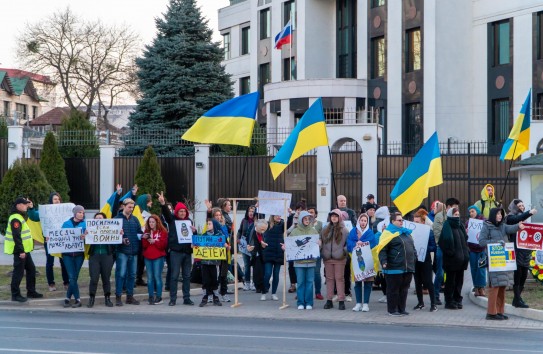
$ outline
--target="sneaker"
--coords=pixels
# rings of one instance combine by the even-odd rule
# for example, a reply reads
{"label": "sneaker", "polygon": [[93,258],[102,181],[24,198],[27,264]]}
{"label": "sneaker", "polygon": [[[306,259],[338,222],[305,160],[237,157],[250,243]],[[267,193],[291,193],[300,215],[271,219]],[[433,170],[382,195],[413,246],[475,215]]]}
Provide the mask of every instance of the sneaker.
{"label": "sneaker", "polygon": [[334,295],[332,299],[332,302],[338,302],[338,296],[336,295]]}
{"label": "sneaker", "polygon": [[213,305],[218,306],[222,306],[222,304],[220,300],[219,301],[219,297],[215,297],[215,295],[212,300],[213,304]]}
{"label": "sneaker", "polygon": [[408,312],[404,310],[405,311],[403,311],[399,313],[403,316],[407,316],[410,314]]}
{"label": "sneaker", "polygon": [[271,296],[272,300],[276,301],[280,300],[279,299],[276,294],[272,294]]}
{"label": "sneaker", "polygon": [[255,284],[251,282],[249,290],[252,291],[256,291],[256,289],[254,285]]}
{"label": "sneaker", "polygon": [[321,296],[323,295],[319,293],[317,294],[316,294],[315,298],[318,300],[324,300],[323,296]]}
{"label": "sneaker", "polygon": [[457,309],[463,309],[463,307],[462,303],[458,302],[454,303],[456,304]]}
{"label": "sneaker", "polygon": [[176,304],[176,300],[172,299],[169,301],[168,307],[169,306],[175,306]]}
{"label": "sneaker", "polygon": [[266,301],[266,294],[262,294],[260,298],[260,301]]}
{"label": "sneaker", "polygon": [[77,299],[73,305],[72,304],[72,308],[77,308],[82,307],[82,303],[81,303],[80,299]]}
{"label": "sneaker", "polygon": [[298,305],[297,309],[300,310],[304,310],[304,308],[305,310],[304,305]]}
{"label": "sneaker", "polygon": [[362,312],[369,312],[369,307],[367,303],[364,303],[362,307]]}
{"label": "sneaker", "polygon": [[421,303],[417,304],[413,309],[414,310],[421,310],[425,308],[425,305]]}
{"label": "sneaker", "polygon": [[324,306],[324,309],[329,309],[333,308],[333,304],[332,300],[327,300]]}
{"label": "sneaker", "polygon": [[[183,301],[183,305],[187,305],[191,306],[195,304],[194,303],[191,299],[184,299]],[[175,301],[174,302],[175,304]]]}
{"label": "sneaker", "polygon": [[350,302],[352,302],[352,297],[349,293],[349,295],[346,295],[345,300],[345,301]]}
{"label": "sneaker", "polygon": [[154,302],[155,305],[162,304],[163,304],[163,301],[162,297],[155,297]]}
{"label": "sneaker", "polygon": [[438,298],[435,299],[435,304],[440,306],[443,305],[442,301]]}
{"label": "sneaker", "polygon": [[154,297],[149,297],[148,299],[148,303],[149,305],[153,305],[155,304],[154,301]]}
{"label": "sneaker", "polygon": [[305,309],[307,310],[311,310],[314,308],[310,305],[306,305]]}
{"label": "sneaker", "polygon": [[56,286],[54,285],[49,285],[49,292],[53,292],[57,290]]}
{"label": "sneaker", "polygon": [[436,305],[431,305],[430,312],[434,312],[438,311],[438,309]]}
{"label": "sneaker", "polygon": [[391,312],[387,313],[390,315],[388,316],[397,317],[401,317],[402,315],[402,314],[398,312],[394,312],[390,313]]}
{"label": "sneaker", "polygon": [[231,300],[229,296],[225,294],[226,295],[222,295],[221,297],[221,301],[224,302],[231,302]]}
{"label": "sneaker", "polygon": [[446,304],[445,305],[445,309],[455,310],[459,309],[458,308],[455,303],[448,303]]}
{"label": "sneaker", "polygon": [[244,291],[250,291],[250,284],[246,283],[245,284],[243,288]]}
{"label": "sneaker", "polygon": [[386,295],[384,296],[383,296],[377,301],[380,303],[387,303],[387,299]]}
{"label": "sneaker", "polygon": [[71,307],[71,304],[69,299],[65,299],[63,305],[64,309],[65,308]]}
{"label": "sneaker", "polygon": [[353,307],[352,311],[357,312],[361,311],[362,307],[362,304],[358,303]]}

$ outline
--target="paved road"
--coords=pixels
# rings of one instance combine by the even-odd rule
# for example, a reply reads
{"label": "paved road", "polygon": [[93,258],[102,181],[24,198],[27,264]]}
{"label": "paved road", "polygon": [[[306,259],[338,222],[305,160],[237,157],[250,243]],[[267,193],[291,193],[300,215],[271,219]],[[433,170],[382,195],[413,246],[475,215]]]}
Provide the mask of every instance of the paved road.
{"label": "paved road", "polygon": [[454,328],[398,325],[379,325],[315,322],[302,322],[294,320],[271,320],[184,316],[157,314],[134,315],[126,314],[113,314],[55,313],[39,312],[5,312],[0,315],[0,352],[17,353],[176,353],[184,352],[195,353],[378,353],[533,353],[543,353],[539,332],[527,330]]}

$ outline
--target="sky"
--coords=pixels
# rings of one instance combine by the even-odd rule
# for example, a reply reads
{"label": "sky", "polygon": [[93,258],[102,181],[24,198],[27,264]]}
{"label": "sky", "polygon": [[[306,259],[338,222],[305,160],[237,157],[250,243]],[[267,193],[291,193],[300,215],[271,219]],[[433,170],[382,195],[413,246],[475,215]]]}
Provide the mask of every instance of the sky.
{"label": "sky", "polygon": [[[143,44],[149,44],[154,37],[156,29],[154,19],[161,16],[167,9],[168,0],[58,0],[28,0],[24,1],[10,1],[8,6],[3,9],[8,11],[2,15],[2,32],[0,36],[0,67],[9,68],[19,68],[15,59],[16,38],[27,23],[33,23],[69,6],[73,12],[81,16],[85,16],[92,20],[99,19],[106,24],[113,25],[127,24],[140,34]],[[214,40],[219,41],[220,37],[217,29],[218,15],[218,9],[229,5],[229,0],[196,0],[201,9],[203,16],[209,20],[209,25],[214,31]]]}

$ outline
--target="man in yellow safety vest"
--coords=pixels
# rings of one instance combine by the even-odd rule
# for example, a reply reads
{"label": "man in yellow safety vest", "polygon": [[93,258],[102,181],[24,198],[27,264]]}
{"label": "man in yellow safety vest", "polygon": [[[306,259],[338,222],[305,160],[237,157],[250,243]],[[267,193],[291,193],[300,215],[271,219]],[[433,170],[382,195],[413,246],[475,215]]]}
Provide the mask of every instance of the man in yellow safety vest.
{"label": "man in yellow safety vest", "polygon": [[20,290],[20,284],[26,270],[26,279],[27,297],[32,298],[40,298],[44,296],[35,290],[36,274],[36,269],[30,253],[33,249],[33,241],[30,229],[27,223],[27,210],[29,201],[22,197],[18,197],[15,201],[8,220],[4,244],[4,253],[13,255],[14,262],[13,264],[14,268],[12,276],[11,287],[12,301],[26,302],[27,298],[22,296]]}

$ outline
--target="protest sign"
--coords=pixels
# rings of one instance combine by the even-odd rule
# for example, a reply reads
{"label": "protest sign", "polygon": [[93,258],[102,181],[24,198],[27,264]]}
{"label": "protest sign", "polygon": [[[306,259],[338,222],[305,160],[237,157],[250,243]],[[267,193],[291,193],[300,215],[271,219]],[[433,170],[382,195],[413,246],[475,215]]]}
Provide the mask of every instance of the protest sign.
{"label": "protest sign", "polygon": [[543,225],[539,224],[528,223],[524,223],[525,228],[517,232],[516,238],[517,248],[521,249],[536,250],[543,250]]}
{"label": "protest sign", "polygon": [[[258,213],[269,215],[279,215],[284,217],[285,213],[285,201],[281,199],[287,198],[286,204],[287,210],[290,206],[292,197],[292,193],[283,193],[267,191],[258,191]],[[265,200],[267,199],[275,199],[273,200]]]}
{"label": "protest sign", "polygon": [[286,257],[287,261],[306,260],[315,260],[320,257],[320,249],[318,243],[319,235],[315,234],[316,235],[290,236],[285,239],[285,245]]}
{"label": "protest sign", "polygon": [[180,244],[191,243],[193,234],[191,226],[192,226],[192,224],[190,220],[176,220],[175,223],[177,233],[178,237],[178,243]]}
{"label": "protest sign", "polygon": [[122,228],[122,219],[90,219],[86,221],[86,229],[88,233],[85,238],[85,244],[122,244],[122,236],[120,232]]}
{"label": "protest sign", "polygon": [[204,235],[193,235],[192,239],[192,243],[194,247],[194,258],[206,260],[226,260],[226,249],[224,246],[226,241],[224,236]]}
{"label": "protest sign", "polygon": [[516,257],[514,247],[514,243],[505,243],[505,245],[498,243],[487,244],[488,263],[489,265],[489,272],[504,271],[513,271],[517,269],[516,261]]}
{"label": "protest sign", "polygon": [[40,221],[44,235],[47,235],[50,230],[57,230],[62,228],[63,223],[73,217],[74,215],[72,211],[76,204],[70,203],[61,203],[59,204],[47,204],[39,206],[39,211]]}
{"label": "protest sign", "polygon": [[344,220],[344,224],[348,231],[350,232],[352,230],[353,226],[352,222],[349,220]]}
{"label": "protest sign", "polygon": [[247,248],[248,245],[247,240],[245,236],[243,236],[239,239],[238,250],[238,251],[246,255],[251,256],[251,252],[248,251]]}
{"label": "protest sign", "polygon": [[416,223],[404,220],[403,227],[410,229],[412,231],[411,235],[413,238],[419,262],[424,262],[426,257],[427,249],[431,228],[431,227],[425,224]]}
{"label": "protest sign", "polygon": [[82,233],[82,228],[63,228],[65,229],[50,230],[45,236],[49,238],[47,242],[48,253],[56,253],[79,252],[84,252],[84,242],[81,237]]}
{"label": "protest sign", "polygon": [[363,281],[363,280],[376,275],[374,267],[374,262],[372,252],[370,247],[369,242],[363,242],[363,245],[355,247],[352,252],[351,261],[352,268],[355,281]]}
{"label": "protest sign", "polygon": [[475,244],[479,244],[479,237],[484,221],[482,220],[470,218],[468,221],[468,231],[467,229],[468,238],[467,242]]}

